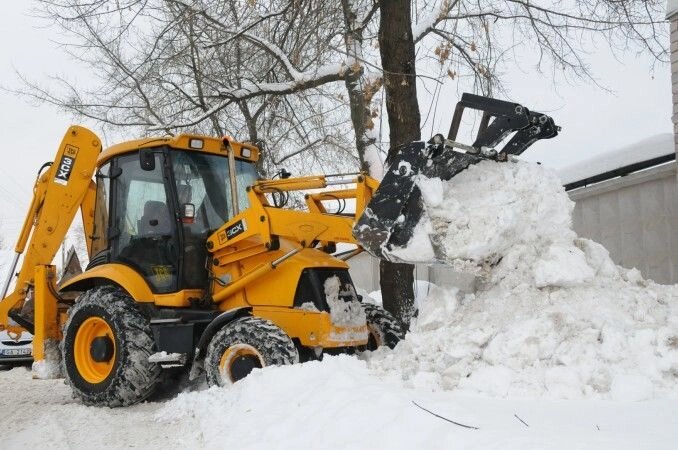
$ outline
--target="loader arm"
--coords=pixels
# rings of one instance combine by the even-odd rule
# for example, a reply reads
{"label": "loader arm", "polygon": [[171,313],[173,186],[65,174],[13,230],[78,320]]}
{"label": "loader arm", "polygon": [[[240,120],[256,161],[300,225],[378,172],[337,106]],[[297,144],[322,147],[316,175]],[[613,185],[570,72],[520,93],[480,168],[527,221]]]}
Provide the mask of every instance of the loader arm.
{"label": "loader arm", "polygon": [[[295,243],[293,249],[279,258],[260,265],[245,273],[238,272],[237,276],[230,278],[227,285],[213,285],[212,300],[219,303],[231,297],[245,285],[263,277],[277,266],[303,249],[316,248],[329,253],[334,252],[336,243],[346,243],[358,245],[356,250],[342,259],[354,256],[362,251],[352,234],[352,228],[380,183],[364,173],[333,176],[314,176],[260,181],[247,189],[249,207],[232,218],[209,237],[207,243],[214,265],[226,266],[262,253],[279,250],[282,240]],[[351,188],[340,187],[336,189],[304,194],[307,211],[271,204],[266,197],[271,194],[282,195],[295,191],[310,191],[354,184]],[[328,212],[323,202],[334,201],[340,202],[355,201],[355,212]]]}
{"label": "loader arm", "polygon": [[[59,337],[56,319],[57,309],[57,297],[55,287],[55,269],[51,264],[79,208],[82,210],[84,228],[88,237],[88,249],[90,248],[93,223],[93,208],[96,185],[92,180],[101,146],[99,138],[92,132],[82,127],[72,126],[67,131],[52,162],[42,167],[50,167],[38,176],[33,189],[33,197],[16,244],[14,258],[8,270],[2,290],[0,302],[0,330],[7,329],[14,332],[25,330],[34,332],[34,356],[36,360],[41,359],[43,349],[42,345],[45,339]],[[34,302],[34,309],[24,307],[31,298]],[[15,282],[10,292],[10,286]]]}
{"label": "loader arm", "polygon": [[[260,181],[247,189],[249,207],[226,223],[208,239],[207,246],[213,254],[229,247],[229,254],[234,255],[238,252],[237,248],[251,250],[250,246],[241,244],[256,238],[258,250],[263,251],[275,246],[275,240],[280,237],[292,239],[299,242],[302,247],[313,247],[318,244],[343,243],[358,244],[352,233],[352,226],[363,211],[379,184],[376,180],[362,173],[336,179],[331,176],[316,176]],[[330,186],[351,184],[355,187],[304,194],[307,211],[271,205],[265,194],[274,194],[323,189]],[[329,213],[322,202],[350,200],[355,202],[355,212],[347,213]]]}

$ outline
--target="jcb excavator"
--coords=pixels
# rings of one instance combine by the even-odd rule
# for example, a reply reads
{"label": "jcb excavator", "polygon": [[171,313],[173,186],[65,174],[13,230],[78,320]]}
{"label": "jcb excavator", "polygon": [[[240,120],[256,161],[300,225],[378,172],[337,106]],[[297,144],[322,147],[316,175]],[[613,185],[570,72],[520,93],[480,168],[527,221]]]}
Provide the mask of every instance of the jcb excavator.
{"label": "jcb excavator", "polygon": [[[364,173],[291,178],[285,172],[279,179],[259,180],[255,166],[260,150],[232,139],[183,134],[172,138],[149,138],[125,142],[102,151],[100,138],[83,127],[73,126],[67,131],[53,162],[42,167],[35,184],[33,198],[15,249],[16,253],[0,297],[0,329],[34,333],[33,355],[36,367],[60,356],[63,373],[75,396],[88,405],[128,406],[150,397],[166,368],[189,368],[193,377],[205,372],[209,385],[223,385],[240,380],[256,368],[319,358],[323,352],[374,348],[383,344],[393,348],[404,335],[401,325],[384,309],[362,301],[351,281],[346,260],[364,250],[387,259],[389,246],[406,244],[423,210],[415,182],[416,174],[446,178],[483,159],[504,160],[523,151],[536,140],[556,136],[558,129],[550,118],[513,103],[465,94],[458,105],[448,139],[437,134],[428,144],[415,142],[401,148],[381,184]],[[58,285],[52,261],[79,208],[90,260],[84,272]],[[477,140],[471,147],[455,142],[464,107],[484,111]],[[355,202],[355,213],[330,212],[328,202]],[[287,201],[293,191],[305,191],[305,208],[297,208]],[[357,250],[334,257],[337,242],[355,244]],[[495,147],[511,133],[516,133],[500,152]]]}

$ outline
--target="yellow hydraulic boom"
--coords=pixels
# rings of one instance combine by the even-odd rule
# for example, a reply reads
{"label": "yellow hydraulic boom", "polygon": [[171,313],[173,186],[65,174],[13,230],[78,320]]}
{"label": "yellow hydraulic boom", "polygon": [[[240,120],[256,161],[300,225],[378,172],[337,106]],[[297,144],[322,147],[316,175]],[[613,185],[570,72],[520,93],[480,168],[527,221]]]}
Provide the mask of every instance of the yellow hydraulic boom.
{"label": "yellow hydraulic boom", "polygon": [[[27,329],[34,332],[33,353],[35,361],[43,359],[45,339],[59,339],[56,316],[57,312],[57,297],[55,287],[55,269],[51,263],[69,228],[78,209],[82,209],[84,222],[90,222],[94,204],[95,184],[92,180],[101,146],[100,140],[95,134],[83,127],[71,126],[61,142],[55,159],[48,170],[39,175],[34,186],[33,198],[15,248],[15,254],[0,295],[0,328],[15,332]],[[26,318],[21,316],[21,311],[27,300],[34,300],[34,317]],[[13,291],[7,294],[15,275],[16,279]],[[19,272],[15,273],[19,260],[24,255]]]}

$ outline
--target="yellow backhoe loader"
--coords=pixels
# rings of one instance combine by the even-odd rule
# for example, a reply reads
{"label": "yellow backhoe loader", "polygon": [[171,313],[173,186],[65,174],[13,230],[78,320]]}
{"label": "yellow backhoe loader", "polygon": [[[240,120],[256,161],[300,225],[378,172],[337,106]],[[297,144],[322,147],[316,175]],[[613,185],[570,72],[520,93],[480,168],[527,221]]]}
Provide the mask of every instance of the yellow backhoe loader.
{"label": "yellow backhoe loader", "polygon": [[[447,140],[438,135],[429,142],[404,145],[379,188],[380,183],[363,173],[292,178],[284,171],[278,179],[259,181],[255,166],[260,151],[254,146],[233,140],[186,134],[170,138],[149,138],[125,142],[102,151],[100,138],[87,129],[75,125],[68,130],[52,163],[45,164],[37,176],[33,197],[0,298],[0,329],[34,333],[33,357],[37,366],[59,356],[65,377],[75,396],[86,404],[112,406],[132,405],[149,397],[166,371],[189,368],[193,377],[205,373],[210,386],[238,382],[255,368],[320,358],[323,353],[395,346],[404,334],[400,324],[384,309],[362,301],[350,279],[347,260],[365,249],[380,257],[388,257],[387,247],[407,240],[422,210],[413,176],[432,170],[431,160],[438,167],[433,175],[449,178],[464,167],[486,158],[505,160],[508,152],[487,150],[498,143],[486,136],[530,135],[507,151],[516,155],[537,139],[553,136],[557,130],[551,119],[515,104],[465,94],[454,116],[457,126],[464,106],[485,111],[478,142],[459,151],[453,131]],[[79,209],[81,214],[90,261],[84,272],[58,284],[53,259]],[[328,212],[328,202],[355,203],[354,213]],[[356,251],[333,257],[337,243],[356,244]],[[304,192],[305,208],[288,201],[295,192]]]}

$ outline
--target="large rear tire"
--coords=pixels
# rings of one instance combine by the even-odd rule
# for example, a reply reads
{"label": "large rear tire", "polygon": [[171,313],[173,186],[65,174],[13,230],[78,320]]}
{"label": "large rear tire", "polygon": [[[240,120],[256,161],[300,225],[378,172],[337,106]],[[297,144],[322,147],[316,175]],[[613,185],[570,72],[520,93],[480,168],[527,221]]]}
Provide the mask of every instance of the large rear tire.
{"label": "large rear tire", "polygon": [[205,367],[208,384],[212,386],[222,386],[231,384],[240,380],[248,375],[254,369],[274,365],[285,365],[299,362],[299,355],[293,341],[284,331],[268,320],[255,317],[242,317],[227,324],[216,333],[208,345],[205,358]]}
{"label": "large rear tire", "polygon": [[379,347],[385,345],[392,349],[397,345],[397,343],[405,337],[405,333],[402,326],[398,320],[386,310],[379,306],[367,303],[362,303],[363,310],[365,311],[369,333],[369,337],[367,346],[367,350],[375,350]]}
{"label": "large rear tire", "polygon": [[134,300],[115,286],[102,286],[91,289],[80,296],[69,312],[69,316],[64,329],[64,337],[62,342],[63,368],[67,383],[71,386],[74,396],[87,405],[115,407],[132,405],[148,398],[153,392],[160,377],[161,369],[158,365],[148,361],[149,356],[155,352],[155,345],[149,321],[141,312]]}

